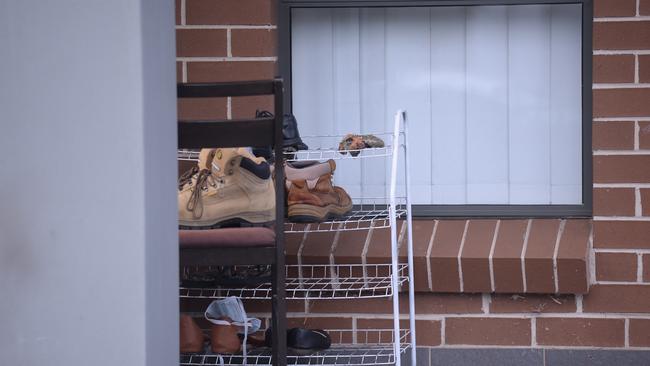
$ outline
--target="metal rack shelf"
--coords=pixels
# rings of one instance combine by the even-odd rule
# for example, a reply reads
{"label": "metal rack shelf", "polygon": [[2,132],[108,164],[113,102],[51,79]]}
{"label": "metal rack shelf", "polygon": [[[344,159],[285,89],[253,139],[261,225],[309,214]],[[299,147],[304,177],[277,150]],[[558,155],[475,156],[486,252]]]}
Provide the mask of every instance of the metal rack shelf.
{"label": "metal rack shelf", "polygon": [[[352,264],[346,265],[341,264],[337,265],[286,265],[286,299],[350,299],[388,297],[392,296],[393,290],[391,283],[391,264]],[[271,299],[272,289],[270,282],[251,287],[241,288],[222,287],[216,288],[180,288],[180,298],[223,298],[231,296],[236,296],[245,299]],[[398,272],[398,286],[400,287],[408,281],[408,264],[400,264]]]}
{"label": "metal rack shelf", "polygon": [[[395,131],[387,132],[371,133],[384,141],[385,146],[380,147],[345,150],[339,150],[338,145],[347,135],[322,135],[302,136],[302,140],[312,148],[308,150],[302,150],[294,152],[285,152],[285,160],[290,162],[295,161],[316,160],[321,161],[330,159],[334,160],[357,159],[387,157],[392,157],[394,150],[390,142],[394,142],[393,138]],[[403,138],[404,134],[402,130],[398,132],[399,137]],[[400,148],[404,144],[399,142]]]}
{"label": "metal rack shelf", "polygon": [[297,161],[315,160],[316,161],[331,160],[358,159],[369,158],[388,157],[392,156],[392,146],[384,146],[386,147],[344,150],[332,149],[301,150],[294,152],[285,152],[285,160],[290,162]]}
{"label": "metal rack shelf", "polygon": [[[285,161],[291,162],[311,160],[318,161],[330,160],[359,159],[369,158],[388,157],[392,156],[392,145],[379,148],[371,148],[347,150],[340,151],[335,149],[302,150],[294,152],[285,152]],[[177,152],[177,159],[184,161],[198,161],[200,150],[180,149]]]}
{"label": "metal rack shelf", "polygon": [[[284,232],[289,233],[320,232],[363,230],[371,228],[386,228],[390,227],[390,211],[385,198],[354,198],[352,202],[363,202],[360,204],[355,204],[352,211],[343,217],[330,220],[324,222],[308,224],[285,221]],[[405,218],[407,213],[407,207],[405,203],[405,198],[396,198],[397,202],[395,212],[397,219]]]}
{"label": "metal rack shelf", "polygon": [[[394,365],[396,360],[393,339],[393,329],[360,329],[355,332],[351,330],[328,330],[333,342],[331,349],[306,355],[293,354],[290,349],[287,358],[287,365]],[[180,366],[206,366],[229,365],[240,365],[244,363],[244,355],[220,355],[208,353],[204,354],[181,354],[180,359]],[[271,351],[267,348],[257,348],[248,352],[246,359],[247,363],[253,365],[271,365]],[[408,340],[409,330],[401,330],[399,352],[404,353],[410,346]],[[345,343],[344,340],[353,340],[353,343]]]}
{"label": "metal rack shelf", "polygon": [[177,159],[183,161],[198,161],[199,159],[200,150],[194,149],[178,149],[177,152]]}

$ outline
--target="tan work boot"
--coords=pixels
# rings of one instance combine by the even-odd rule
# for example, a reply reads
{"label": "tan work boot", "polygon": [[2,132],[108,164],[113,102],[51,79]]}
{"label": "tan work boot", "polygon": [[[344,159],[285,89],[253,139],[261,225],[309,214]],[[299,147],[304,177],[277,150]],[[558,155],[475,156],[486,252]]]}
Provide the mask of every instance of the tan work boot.
{"label": "tan work boot", "polygon": [[211,228],[231,223],[266,223],[275,220],[275,192],[269,166],[263,158],[257,158],[242,148],[221,148],[217,149],[202,149],[197,171],[181,186],[178,194],[179,226]]}
{"label": "tan work boot", "polygon": [[329,161],[300,167],[285,165],[288,211],[287,215],[290,221],[299,222],[319,222],[347,214],[352,209],[352,202],[345,190],[332,184],[332,176],[336,166],[334,159]]}

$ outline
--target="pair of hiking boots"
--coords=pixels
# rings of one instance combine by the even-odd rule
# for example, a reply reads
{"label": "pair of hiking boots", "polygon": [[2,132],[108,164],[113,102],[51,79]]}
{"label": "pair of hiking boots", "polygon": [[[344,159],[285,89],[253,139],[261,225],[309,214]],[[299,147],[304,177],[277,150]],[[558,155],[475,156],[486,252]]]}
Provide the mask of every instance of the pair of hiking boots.
{"label": "pair of hiking boots", "polygon": [[[235,224],[256,224],[267,223],[275,220],[275,194],[270,165],[262,157],[256,157],[244,148],[201,149],[198,165],[183,174],[179,180],[178,202],[179,224],[182,228],[210,228],[227,226]],[[300,222],[318,222],[344,215],[352,209],[352,201],[343,188],[334,186],[331,180],[337,164],[332,160],[325,162],[303,162],[285,165],[287,201],[287,214],[289,221]]]}

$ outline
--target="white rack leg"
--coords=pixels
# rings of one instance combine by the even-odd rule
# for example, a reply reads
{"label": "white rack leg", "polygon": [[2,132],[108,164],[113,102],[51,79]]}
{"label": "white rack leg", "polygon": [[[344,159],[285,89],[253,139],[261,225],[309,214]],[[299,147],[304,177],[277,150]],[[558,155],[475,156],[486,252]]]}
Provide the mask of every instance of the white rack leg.
{"label": "white rack leg", "polygon": [[401,365],[401,356],[399,306],[398,275],[399,275],[398,260],[397,235],[396,202],[397,169],[399,146],[399,139],[400,123],[403,111],[399,110],[395,115],[393,139],[393,152],[391,168],[390,195],[390,210],[391,236],[392,277],[391,275],[393,295],[394,345],[395,365]]}
{"label": "white rack leg", "polygon": [[410,167],[407,118],[404,111],[403,119],[404,139],[405,167],[406,203],[407,215],[407,242],[408,260],[409,292],[409,320],[411,343],[411,365],[416,366],[416,344],[415,321],[415,302],[414,279],[413,249],[411,200],[410,183]]}

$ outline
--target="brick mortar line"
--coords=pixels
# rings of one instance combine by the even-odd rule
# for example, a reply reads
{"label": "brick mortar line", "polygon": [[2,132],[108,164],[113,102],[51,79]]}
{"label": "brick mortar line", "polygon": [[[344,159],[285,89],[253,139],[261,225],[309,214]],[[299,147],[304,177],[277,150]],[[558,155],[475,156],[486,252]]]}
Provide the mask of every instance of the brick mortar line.
{"label": "brick mortar line", "polygon": [[456,345],[427,346],[419,345],[416,348],[427,348],[432,350],[439,349],[494,349],[524,349],[547,350],[588,350],[619,351],[623,350],[636,351],[646,351],[650,350],[650,347],[626,347],[622,346],[618,347],[584,346],[565,346],[543,345],[533,346],[505,345],[487,345],[465,344],[460,344]]}
{"label": "brick mortar line", "polygon": [[226,33],[227,47],[227,57],[231,58],[233,57],[232,52],[232,34],[230,29],[227,29]]}
{"label": "brick mortar line", "polygon": [[598,23],[619,22],[637,22],[650,21],[650,16],[641,16],[637,14],[636,16],[618,17],[602,17],[596,18],[596,17],[593,19],[594,23]]}
{"label": "brick mortar line", "polygon": [[181,61],[181,68],[182,78],[182,82],[187,83],[187,74],[188,76],[187,67],[187,62],[183,61],[182,63]]}
{"label": "brick mortar line", "polygon": [[610,249],[605,248],[601,249],[594,249],[594,251],[598,253],[613,254],[617,253],[628,254],[650,254],[650,249]]}
{"label": "brick mortar line", "polygon": [[[594,227],[593,222],[590,225],[590,229],[587,246],[588,252],[587,256],[588,265],[587,280],[589,285],[593,285],[596,280],[596,264],[593,237],[594,239]],[[580,296],[579,303],[580,307],[580,311],[582,311],[582,295],[576,295]],[[576,306],[578,306],[578,300],[576,297]]]}
{"label": "brick mortar line", "polygon": [[650,283],[639,282],[627,281],[596,281],[596,284],[601,285],[606,285],[627,286],[639,286],[637,285],[645,286],[650,285]]}
{"label": "brick mortar line", "polygon": [[556,239],[556,242],[554,247],[553,260],[553,267],[554,283],[555,293],[559,293],[558,265],[557,261],[561,239],[564,231],[566,223],[566,219],[561,220]]}
{"label": "brick mortar line", "polygon": [[263,62],[276,62],[278,57],[272,56],[270,57],[177,57],[176,60],[178,61],[193,62],[252,62],[256,61]]}
{"label": "brick mortar line", "polygon": [[592,188],[650,188],[650,183],[594,183]]}
{"label": "brick mortar line", "polygon": [[630,323],[629,318],[626,318],[624,322],[624,346],[625,348],[629,348],[629,327]]}
{"label": "brick mortar line", "polygon": [[428,285],[430,290],[433,291],[432,275],[431,260],[433,245],[439,222],[439,220],[435,220],[431,235],[427,249],[426,258],[428,279]]}
{"label": "brick mortar line", "polygon": [[498,235],[500,227],[501,220],[497,220],[497,222],[495,226],[495,229],[488,259],[490,274],[491,291],[495,293],[495,281],[493,261],[493,257],[496,245],[496,242]]}
{"label": "brick mortar line", "polygon": [[621,89],[645,89],[650,88],[650,83],[595,83],[591,86],[595,90],[600,90]]}
{"label": "brick mortar line", "polygon": [[635,68],[634,83],[637,84],[639,83],[639,55],[637,54],[638,55],[634,55],[635,64]]}
{"label": "brick mortar line", "polygon": [[637,255],[637,282],[639,283],[643,283],[643,255],[640,253],[636,253]]}
{"label": "brick mortar line", "polygon": [[599,117],[597,118],[593,118],[593,122],[650,122],[650,117]]}
{"label": "brick mortar line", "polygon": [[175,25],[175,29],[185,29],[208,30],[268,30],[272,30],[277,29],[277,25],[192,25],[183,24],[179,25]]}
{"label": "brick mortar line", "polygon": [[329,274],[331,286],[335,289],[339,280],[338,276],[335,276],[336,271],[335,270],[336,263],[334,253],[336,250],[340,238],[341,232],[340,228],[344,225],[341,222],[338,226],[331,245],[330,244],[329,259],[329,268],[330,274]]}
{"label": "brick mortar line", "polygon": [[583,295],[581,294],[579,294],[575,296],[576,308],[576,314],[583,314]]}
{"label": "brick mortar line", "polygon": [[532,224],[532,219],[529,219],[528,221],[524,239],[524,242],[520,256],[521,267],[523,284],[523,293],[527,293],[527,282],[525,266],[525,255],[527,250],[529,237]]}
{"label": "brick mortar line", "polygon": [[[446,318],[442,318],[440,321],[441,333],[441,346],[446,344]],[[417,317],[416,315],[416,319],[417,321]]]}
{"label": "brick mortar line", "polygon": [[646,222],[650,221],[650,217],[641,217],[631,216],[627,217],[623,216],[594,216],[593,219],[595,221],[619,221],[640,222]]}
{"label": "brick mortar line", "polygon": [[643,215],[642,211],[642,205],[640,188],[635,188],[635,216],[640,217],[644,216]]}
{"label": "brick mortar line", "polygon": [[370,244],[371,244],[373,233],[374,231],[375,221],[371,222],[370,226],[366,235],[366,240],[365,240],[361,255],[361,261],[363,265],[363,272],[364,280],[368,278],[369,277],[367,272],[368,270],[366,264],[367,266],[367,256]]}
{"label": "brick mortar line", "polygon": [[186,0],[181,0],[181,10],[180,8],[181,14],[181,25],[185,25],[186,23]]}
{"label": "brick mortar line", "polygon": [[329,254],[329,263],[332,267],[333,269],[336,264],[335,258],[334,254],[337,248],[341,233],[341,230],[340,230],[343,225],[343,223],[339,223],[330,247]]}
{"label": "brick mortar line", "polygon": [[482,294],[482,301],[481,310],[482,310],[484,314],[489,314],[490,312],[491,294],[487,293],[483,293],[485,294]]}
{"label": "brick mortar line", "polygon": [[635,123],[634,139],[634,149],[636,150],[640,150],[640,125],[638,120],[637,120],[633,122]]}
{"label": "brick mortar line", "polygon": [[460,291],[461,293],[464,292],[464,284],[462,266],[462,262],[461,258],[464,247],[470,220],[466,220],[463,234],[462,236],[460,245],[457,257],[457,261],[459,277]]}
{"label": "brick mortar line", "polygon": [[[303,277],[302,266],[303,268],[302,257],[302,251],[303,253],[305,243],[306,243],[308,232],[311,226],[311,224],[307,224],[305,232],[304,232],[296,254],[296,260],[298,264],[298,273],[301,283],[304,276]],[[308,300],[305,300],[306,305],[306,309],[308,309]]]}
{"label": "brick mortar line", "polygon": [[601,156],[622,155],[630,156],[633,155],[650,155],[650,149],[628,150],[604,150],[601,149],[597,150],[593,150],[593,155],[596,156]]}
{"label": "brick mortar line", "polygon": [[[605,319],[612,320],[637,319],[650,320],[650,313],[596,313],[592,312],[544,313],[528,312],[530,313],[493,313],[487,314],[481,313],[459,314],[417,314],[414,318],[418,321],[438,321],[442,322],[445,319],[459,319],[463,318],[488,319],[530,319],[534,318],[555,319]],[[343,313],[305,313],[287,312],[287,318],[353,318],[367,320],[393,320],[392,315],[388,314]],[[263,317],[268,313],[258,313],[250,312],[250,316]],[[401,314],[399,320],[408,320],[408,314]],[[193,312],[202,316],[204,312]]]}
{"label": "brick mortar line", "polygon": [[648,55],[650,54],[650,50],[648,49],[633,49],[627,50],[623,49],[619,50],[602,50],[598,49],[600,50],[593,50],[592,52],[594,56],[605,55]]}
{"label": "brick mortar line", "polygon": [[536,334],[537,330],[537,326],[536,322],[537,318],[536,317],[532,317],[530,322],[531,338],[531,345],[532,347],[536,347],[537,345],[537,339]]}
{"label": "brick mortar line", "polygon": [[401,226],[398,234],[397,243],[398,251],[402,249],[403,245],[408,245],[405,239],[407,231],[407,226],[405,221]]}

